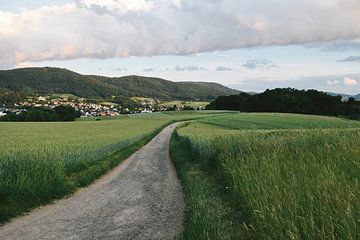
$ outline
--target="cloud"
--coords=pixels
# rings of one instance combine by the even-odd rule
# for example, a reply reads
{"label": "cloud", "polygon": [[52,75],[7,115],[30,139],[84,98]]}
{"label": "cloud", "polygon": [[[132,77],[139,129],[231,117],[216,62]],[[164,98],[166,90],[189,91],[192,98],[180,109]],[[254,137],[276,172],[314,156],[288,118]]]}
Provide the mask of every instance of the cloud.
{"label": "cloud", "polygon": [[96,0],[80,0],[82,1],[77,1],[78,5],[82,7],[95,9],[99,10],[101,9],[105,11],[122,13],[131,12],[147,12],[151,10],[154,6],[154,4],[152,1],[138,0],[101,0],[102,1]]}
{"label": "cloud", "polygon": [[337,62],[360,62],[360,56],[350,56],[342,60],[338,60]]}
{"label": "cloud", "polygon": [[343,81],[344,84],[348,86],[353,86],[358,85],[358,81],[354,79],[347,77],[345,77]]}
{"label": "cloud", "polygon": [[18,64],[17,63],[16,68],[28,68],[39,67],[39,66],[33,63],[23,62]]}
{"label": "cloud", "polygon": [[326,81],[326,84],[329,85],[336,85],[340,83],[340,81],[336,80],[330,80]]}
{"label": "cloud", "polygon": [[340,52],[347,51],[359,51],[360,49],[360,40],[359,38],[355,38],[357,39],[342,41],[343,40],[338,41],[325,43],[319,44],[311,44],[308,46],[313,47],[317,47],[321,49],[322,51],[327,52],[331,52],[336,51]]}
{"label": "cloud", "polygon": [[138,56],[171,55],[183,55],[256,46],[299,44],[319,42],[330,42],[342,39],[357,42],[360,37],[360,24],[353,24],[360,21],[360,0],[314,0],[294,1],[258,0],[255,5],[252,0],[168,0],[105,0],[101,1],[89,0],[78,0],[74,3],[58,6],[46,6],[36,9],[23,9],[17,13],[0,11],[0,68],[12,67],[21,62],[32,62],[48,60],[60,60],[82,58],[103,58]]}
{"label": "cloud", "polygon": [[148,68],[142,69],[142,71],[147,72],[152,72],[156,71],[156,68],[154,67],[150,67]]}
{"label": "cloud", "polygon": [[114,70],[119,71],[128,71],[128,69],[123,67],[117,67],[115,68],[114,69]]}
{"label": "cloud", "polygon": [[216,69],[216,71],[231,71],[234,69],[230,68],[223,66],[218,66]]}
{"label": "cloud", "polygon": [[206,70],[205,68],[197,66],[192,65],[186,66],[182,66],[176,65],[178,66],[165,68],[157,67],[151,67],[143,69],[141,70],[145,72],[163,71],[179,71],[177,72],[184,71],[202,71]]}
{"label": "cloud", "polygon": [[202,71],[207,70],[205,68],[191,65],[189,66],[175,66],[174,70],[177,71],[200,71],[200,70]]}
{"label": "cloud", "polygon": [[251,59],[253,60],[249,60],[244,64],[242,66],[248,69],[253,70],[257,69],[262,70],[267,70],[271,68],[277,67],[271,60],[263,59]]}
{"label": "cloud", "polygon": [[[315,89],[327,92],[355,95],[359,94],[360,89],[356,86],[349,86],[344,84],[343,81],[348,76],[344,75],[327,75],[325,76],[315,76],[296,79],[284,80],[277,80],[265,81],[261,78],[246,78],[233,84],[229,84],[228,86],[244,91],[263,91],[266,89],[281,88],[285,88],[290,87],[300,89]],[[351,78],[356,79],[360,79],[360,74],[356,74],[351,76]],[[328,81],[337,83],[329,86]],[[341,81],[336,79],[342,79]]]}

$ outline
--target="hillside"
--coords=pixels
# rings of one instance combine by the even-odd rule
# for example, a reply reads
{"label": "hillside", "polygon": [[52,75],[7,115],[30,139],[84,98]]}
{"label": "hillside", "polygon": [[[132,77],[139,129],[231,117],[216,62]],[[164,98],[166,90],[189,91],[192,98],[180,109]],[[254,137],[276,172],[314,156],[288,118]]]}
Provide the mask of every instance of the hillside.
{"label": "hillside", "polygon": [[341,96],[343,101],[347,101],[350,97],[352,97],[356,100],[360,100],[360,94],[354,95],[344,94],[340,93],[326,92],[328,95],[333,96]]}
{"label": "hillside", "polygon": [[27,94],[35,94],[70,93],[80,97],[94,97],[109,98],[112,96],[135,97],[149,97],[164,100],[197,100],[206,101],[215,99],[217,96],[235,94],[239,92],[216,83],[196,82],[174,82],[158,78],[153,78],[138,76],[128,76],[116,78],[112,78],[100,76],[93,76],[83,75],[64,69],[45,67],[47,68],[30,68],[0,71],[0,88],[7,91],[20,92]]}

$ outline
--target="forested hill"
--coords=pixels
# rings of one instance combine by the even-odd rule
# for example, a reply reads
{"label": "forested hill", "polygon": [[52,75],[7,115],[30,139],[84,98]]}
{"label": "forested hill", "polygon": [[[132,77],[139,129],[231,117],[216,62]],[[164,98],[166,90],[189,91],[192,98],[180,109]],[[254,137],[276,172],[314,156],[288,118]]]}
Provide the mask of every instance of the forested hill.
{"label": "forested hill", "polygon": [[193,100],[206,101],[215,99],[217,96],[235,94],[240,92],[215,83],[195,82],[174,82],[162,79],[137,76],[130,76],[115,78],[82,75],[65,69],[53,68],[45,67],[47,68],[29,68],[0,71],[0,88],[2,92],[7,91],[18,92],[28,94],[40,94],[69,93],[81,97],[97,97],[108,98],[112,96],[135,97],[149,97],[164,100]]}
{"label": "forested hill", "polygon": [[342,101],[342,96],[331,96],[326,93],[315,90],[299,90],[290,88],[278,89],[267,90],[263,93],[252,95],[241,93],[237,95],[221,96],[207,106],[207,109],[228,110],[237,110],[245,112],[272,112],[295,113],[309,114],[328,115],[338,115],[358,117],[360,116],[360,102],[356,101],[355,98],[351,97],[346,101]]}

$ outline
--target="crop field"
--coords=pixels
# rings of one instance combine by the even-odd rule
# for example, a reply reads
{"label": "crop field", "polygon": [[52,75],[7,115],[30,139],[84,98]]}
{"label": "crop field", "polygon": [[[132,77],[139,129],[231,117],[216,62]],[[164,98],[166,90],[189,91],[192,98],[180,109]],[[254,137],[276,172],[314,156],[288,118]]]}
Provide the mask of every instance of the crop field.
{"label": "crop field", "polygon": [[68,194],[80,187],[85,186],[125,159],[151,139],[164,125],[174,121],[191,120],[178,129],[171,142],[171,154],[184,187],[187,204],[184,239],[360,239],[360,188],[359,184],[360,172],[360,122],[340,118],[287,114],[246,114],[222,111],[183,111],[146,114],[125,115],[114,118],[101,118],[101,122],[93,119],[64,123],[0,123],[0,218],[0,222],[8,219],[32,208]]}
{"label": "crop field", "polygon": [[[0,123],[0,210],[0,222],[5,220],[35,206],[65,195],[73,191],[77,188],[88,184],[124,159],[152,138],[156,132],[169,122],[187,119],[195,119],[209,116],[213,113],[205,112],[201,113],[191,112],[174,113],[165,114],[160,113],[150,114],[129,115],[106,121],[89,121],[38,123]],[[121,149],[125,150],[119,153]]]}
{"label": "crop field", "polygon": [[267,129],[271,130],[276,129],[305,129],[328,128],[355,128],[360,127],[360,122],[344,119],[333,117],[291,114],[273,113],[260,114],[256,113],[247,113],[245,114],[234,114],[230,116],[220,116],[208,119],[201,120],[200,122],[216,126],[221,128],[235,130],[252,130]]}
{"label": "crop field", "polygon": [[[84,122],[64,123],[0,123],[0,130],[2,134],[0,140],[0,220],[3,220],[22,211],[30,206],[34,206],[65,194],[86,182],[87,183],[106,169],[110,167],[106,164],[98,165],[100,160],[112,152],[127,147],[151,134],[166,122],[161,119],[147,119],[146,123],[141,119],[124,119],[117,121]],[[91,167],[93,171],[87,172]]]}
{"label": "crop field", "polygon": [[[177,131],[172,140],[172,148],[171,153],[186,193],[187,206],[184,239],[360,239],[360,126],[358,122],[335,118],[299,115],[277,114],[234,114],[204,119],[185,125]],[[184,158],[178,155],[182,150]],[[191,156],[187,156],[186,152],[192,152]]]}
{"label": "crop field", "polygon": [[165,102],[160,104],[160,106],[166,106],[171,107],[175,105],[179,107],[180,106],[187,106],[195,108],[208,106],[209,102],[198,102],[190,101],[192,102],[184,101],[171,101],[169,102]]}

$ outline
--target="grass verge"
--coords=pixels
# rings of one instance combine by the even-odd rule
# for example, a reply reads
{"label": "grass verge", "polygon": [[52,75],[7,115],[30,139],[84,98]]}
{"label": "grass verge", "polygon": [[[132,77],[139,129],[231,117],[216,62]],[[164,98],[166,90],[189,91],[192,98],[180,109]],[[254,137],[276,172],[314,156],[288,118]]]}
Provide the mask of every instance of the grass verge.
{"label": "grass verge", "polygon": [[225,189],[216,181],[215,177],[204,170],[204,166],[197,160],[197,156],[192,152],[190,144],[187,139],[179,137],[175,131],[170,141],[170,154],[176,168],[179,177],[182,183],[185,194],[186,207],[185,216],[185,230],[179,238],[184,240],[219,239],[237,239],[239,236],[238,228],[239,224],[237,213],[229,204],[224,193]]}

